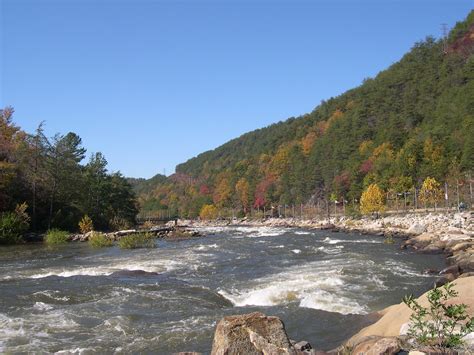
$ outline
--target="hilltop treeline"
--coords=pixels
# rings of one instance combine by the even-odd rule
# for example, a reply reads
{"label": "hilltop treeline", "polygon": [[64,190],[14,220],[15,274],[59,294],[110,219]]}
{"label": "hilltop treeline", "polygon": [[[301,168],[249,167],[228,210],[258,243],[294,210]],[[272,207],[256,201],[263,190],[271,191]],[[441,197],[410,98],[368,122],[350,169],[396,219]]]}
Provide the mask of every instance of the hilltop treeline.
{"label": "hilltop treeline", "polygon": [[431,37],[418,43],[399,61],[372,79],[366,79],[361,86],[321,103],[312,113],[251,132],[177,166],[177,173],[169,178],[148,186],[140,191],[140,202],[144,211],[167,209],[184,216],[196,217],[203,205],[212,204],[220,208],[228,207],[237,208],[245,212],[252,208],[268,207],[273,204],[295,204],[334,199],[358,200],[366,187],[375,182],[385,192],[406,192],[420,186],[425,177],[431,177],[440,182],[466,179],[474,168],[474,12],[471,12],[465,21],[458,23],[447,38],[438,40]]}
{"label": "hilltop treeline", "polygon": [[[133,223],[137,212],[135,195],[126,179],[119,173],[108,173],[107,168],[107,161],[101,153],[93,153],[86,164],[80,164],[86,156],[86,151],[79,136],[74,133],[58,134],[51,138],[45,136],[42,125],[32,134],[27,133],[13,123],[13,108],[8,107],[0,111],[0,218],[0,243],[4,234],[5,239],[15,233],[18,224],[23,224],[21,229],[39,231],[55,227],[73,231],[78,229],[78,223],[85,214],[91,217],[97,229],[110,229]],[[21,217],[21,221],[16,220],[15,213]]]}

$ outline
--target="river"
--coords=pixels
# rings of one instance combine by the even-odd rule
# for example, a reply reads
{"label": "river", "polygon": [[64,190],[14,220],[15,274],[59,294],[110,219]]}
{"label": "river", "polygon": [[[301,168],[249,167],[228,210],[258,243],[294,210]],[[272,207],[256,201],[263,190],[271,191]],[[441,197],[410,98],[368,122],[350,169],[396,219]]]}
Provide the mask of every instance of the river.
{"label": "river", "polygon": [[[440,255],[422,255],[400,249],[397,244],[384,244],[381,237],[349,233],[263,227],[220,227],[203,229],[207,237],[177,241],[158,240],[155,249],[121,250],[117,248],[92,249],[85,243],[71,243],[54,249],[39,245],[25,245],[0,248],[0,353],[49,352],[84,354],[93,353],[143,353],[168,354],[179,351],[210,352],[215,325],[222,316],[257,311],[279,316],[284,322],[291,339],[308,341],[317,349],[332,349],[368,323],[366,314],[398,302],[407,293],[421,294],[432,286],[434,277],[423,272],[427,269],[441,269],[445,263]],[[123,270],[141,270],[156,274],[123,272]]]}

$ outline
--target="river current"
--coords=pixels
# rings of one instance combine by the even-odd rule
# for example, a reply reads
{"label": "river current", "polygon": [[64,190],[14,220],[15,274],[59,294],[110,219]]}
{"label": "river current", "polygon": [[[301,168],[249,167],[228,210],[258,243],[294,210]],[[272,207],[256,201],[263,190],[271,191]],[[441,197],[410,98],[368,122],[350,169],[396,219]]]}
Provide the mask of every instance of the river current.
{"label": "river current", "polygon": [[[316,348],[330,350],[367,324],[367,314],[398,302],[407,293],[420,294],[432,286],[434,279],[423,270],[443,268],[444,263],[440,255],[422,255],[400,249],[397,244],[385,244],[381,237],[348,233],[262,227],[222,227],[201,229],[209,236],[189,240],[173,241],[158,240],[155,249],[121,250],[117,248],[92,249],[85,243],[73,243],[53,249],[40,245],[26,245],[0,248],[0,353],[42,352],[66,354],[143,353],[166,354],[181,351],[210,352],[215,325],[223,316],[258,311],[281,317],[291,339],[308,341]],[[142,270],[154,274],[131,272],[125,270]]]}

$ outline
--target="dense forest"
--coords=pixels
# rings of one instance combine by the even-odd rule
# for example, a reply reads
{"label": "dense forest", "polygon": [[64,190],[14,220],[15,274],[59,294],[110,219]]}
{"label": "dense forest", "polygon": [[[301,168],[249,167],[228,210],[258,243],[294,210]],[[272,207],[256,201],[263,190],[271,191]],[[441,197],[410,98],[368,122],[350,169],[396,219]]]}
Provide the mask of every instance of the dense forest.
{"label": "dense forest", "polygon": [[25,132],[13,123],[13,108],[8,107],[0,110],[0,243],[12,241],[27,230],[38,231],[54,228],[59,228],[74,231],[78,229],[78,223],[84,215],[88,215],[98,230],[122,228],[133,223],[137,213],[137,207],[135,195],[129,183],[119,172],[111,173],[107,172],[107,161],[101,153],[91,154],[87,164],[81,164],[86,156],[86,151],[79,136],[71,132],[64,135],[58,134],[51,138],[45,136],[42,123],[32,135]]}
{"label": "dense forest", "polygon": [[177,166],[175,174],[167,178],[159,174],[150,180],[135,180],[131,181],[138,194],[142,212],[147,213],[162,211],[188,217],[197,217],[204,206],[223,210],[233,208],[245,214],[252,209],[268,208],[275,204],[313,204],[317,201],[344,200],[357,201],[368,186],[375,183],[385,192],[404,193],[418,189],[428,176],[441,183],[470,179],[474,166],[474,10],[465,21],[457,23],[446,38],[437,39],[430,37],[418,43],[399,61],[380,73],[374,79],[367,79],[359,86],[337,97],[324,101],[310,113],[297,118],[292,118],[246,134]]}

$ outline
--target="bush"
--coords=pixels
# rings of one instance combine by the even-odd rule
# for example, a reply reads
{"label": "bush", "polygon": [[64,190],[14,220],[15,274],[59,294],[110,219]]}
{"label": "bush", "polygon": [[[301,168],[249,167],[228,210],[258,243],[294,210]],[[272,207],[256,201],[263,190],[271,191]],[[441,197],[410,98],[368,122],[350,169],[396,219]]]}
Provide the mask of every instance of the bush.
{"label": "bush", "polygon": [[148,233],[140,233],[128,235],[121,237],[118,243],[120,248],[125,249],[147,248],[151,248],[155,247],[155,238],[152,234]]}
{"label": "bush", "polygon": [[109,247],[113,246],[113,241],[109,238],[103,233],[95,232],[93,232],[89,238],[88,242],[90,246],[94,247],[95,248]]}
{"label": "bush", "polygon": [[93,222],[91,218],[87,215],[84,215],[80,222],[79,223],[79,228],[81,233],[84,234],[85,234],[93,230]]}
{"label": "bush", "polygon": [[47,233],[45,239],[46,244],[51,245],[55,245],[67,243],[69,238],[69,234],[68,232],[57,229],[51,229],[47,231]]}
{"label": "bush", "polygon": [[110,220],[109,223],[110,228],[115,231],[124,230],[128,229],[132,227],[132,224],[127,220],[123,218],[116,216]]}
{"label": "bush", "polygon": [[440,288],[436,287],[432,290],[428,292],[427,298],[430,306],[429,309],[420,305],[412,295],[404,297],[403,301],[413,312],[410,318],[410,327],[407,335],[421,345],[435,346],[441,349],[459,347],[463,343],[462,338],[474,330],[474,319],[468,316],[465,304],[447,304],[450,299],[455,297],[459,294],[453,289],[454,283],[449,283]]}
{"label": "bush", "polygon": [[218,211],[216,207],[213,205],[204,205],[201,210],[200,213],[200,218],[204,220],[211,220],[216,219],[218,215]]}
{"label": "bush", "polygon": [[26,212],[27,206],[28,204],[24,203],[17,206],[14,212],[5,212],[0,214],[0,244],[14,244],[22,242],[22,234],[28,230],[29,226],[29,217]]}

